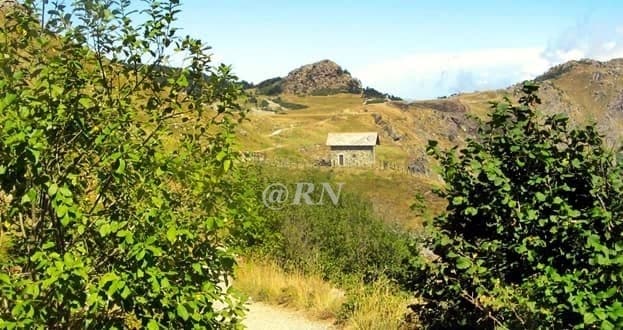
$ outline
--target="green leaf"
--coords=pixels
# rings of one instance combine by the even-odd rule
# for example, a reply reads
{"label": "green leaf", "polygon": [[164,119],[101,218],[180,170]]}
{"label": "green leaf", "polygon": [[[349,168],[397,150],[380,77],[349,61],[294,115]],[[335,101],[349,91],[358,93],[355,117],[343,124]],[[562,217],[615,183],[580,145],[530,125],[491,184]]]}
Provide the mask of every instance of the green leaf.
{"label": "green leaf", "polygon": [[56,183],[52,183],[49,187],[48,190],[48,194],[50,197],[54,197],[56,194],[58,190],[58,185]]}
{"label": "green leaf", "polygon": [[119,278],[117,274],[109,272],[110,273],[106,273],[103,275],[102,276],[99,281],[99,288],[101,288],[107,284],[108,282],[115,281]]}
{"label": "green leaf", "polygon": [[158,208],[161,208],[163,204],[163,199],[158,196],[152,196],[151,201],[152,199],[152,203]]}
{"label": "green leaf", "polygon": [[461,196],[457,196],[452,199],[452,204],[455,205],[460,205],[464,202],[464,198]]}
{"label": "green leaf", "polygon": [[64,217],[67,213],[68,210],[67,205],[63,204],[60,204],[56,209],[56,214],[58,218],[60,218]]}
{"label": "green leaf", "polygon": [[188,87],[189,83],[188,82],[188,78],[187,80],[186,74],[182,73],[178,79],[177,82],[178,86],[183,87]]}
{"label": "green leaf", "polygon": [[603,320],[600,326],[601,329],[606,330],[611,330],[615,329],[615,326],[611,322],[607,320]]}
{"label": "green leaf", "polygon": [[600,320],[605,320],[607,318],[607,314],[601,309],[595,309],[594,313],[596,317]]}
{"label": "green leaf", "polygon": [[595,323],[596,320],[597,322],[597,317],[596,319],[595,314],[586,312],[583,316],[584,318],[584,324],[591,324]]}
{"label": "green leaf", "polygon": [[80,106],[81,104],[83,107],[88,109],[93,107],[94,105],[94,103],[91,98],[85,97],[83,97],[79,99]]}
{"label": "green leaf", "polygon": [[231,165],[231,161],[230,159],[226,159],[223,164],[223,168],[226,173],[229,169]]}
{"label": "green leaf", "polygon": [[183,320],[187,320],[189,317],[189,315],[186,309],[183,304],[178,304],[177,307],[177,312],[178,316],[180,316]]}
{"label": "green leaf", "polygon": [[571,163],[574,168],[579,168],[581,167],[581,163],[579,159],[575,158],[574,158]]}
{"label": "green leaf", "polygon": [[115,172],[119,174],[124,174],[126,166],[126,164],[125,160],[121,159],[118,159],[118,166]]}
{"label": "green leaf", "polygon": [[177,230],[172,226],[170,227],[169,227],[166,233],[167,241],[168,239],[170,243],[174,243],[177,238]]}
{"label": "green leaf", "polygon": [[8,93],[10,94],[6,94],[4,98],[2,103],[0,104],[1,108],[0,109],[2,109],[9,106],[10,105],[17,99],[17,95]]}
{"label": "green leaf", "polygon": [[36,192],[34,188],[32,188],[28,190],[27,193],[22,196],[20,203],[23,205],[28,204],[26,203],[31,203],[36,200],[37,193]]}
{"label": "green leaf", "polygon": [[472,207],[467,207],[465,210],[465,214],[469,216],[472,216],[477,215],[478,211],[476,208]]}
{"label": "green leaf", "polygon": [[106,223],[103,223],[99,228],[99,234],[103,237],[107,236],[111,231],[110,224]]}
{"label": "green leaf", "polygon": [[216,158],[217,161],[222,161],[225,157],[228,154],[225,151],[221,150],[221,151],[217,153]]}
{"label": "green leaf", "polygon": [[469,268],[471,265],[471,260],[465,257],[460,257],[457,259],[456,266],[457,268],[461,270]]}
{"label": "green leaf", "polygon": [[0,273],[0,282],[7,284],[10,284],[11,280],[9,276],[5,273]]}
{"label": "green leaf", "polygon": [[156,330],[160,329],[160,327],[158,323],[154,320],[153,319],[148,322],[147,327],[148,330]]}
{"label": "green leaf", "polygon": [[125,286],[121,293],[120,292],[120,296],[124,299],[126,299],[131,293],[131,291],[128,286]]}
{"label": "green leaf", "polygon": [[63,186],[59,188],[59,192],[62,196],[66,197],[70,197],[72,196],[72,192],[71,191],[65,183]]}
{"label": "green leaf", "polygon": [[55,242],[49,241],[45,243],[44,243],[41,248],[44,250],[50,249],[51,248],[55,246],[57,244],[53,243]]}
{"label": "green leaf", "polygon": [[536,200],[540,202],[544,202],[546,199],[546,195],[540,192],[538,192],[535,194]]}

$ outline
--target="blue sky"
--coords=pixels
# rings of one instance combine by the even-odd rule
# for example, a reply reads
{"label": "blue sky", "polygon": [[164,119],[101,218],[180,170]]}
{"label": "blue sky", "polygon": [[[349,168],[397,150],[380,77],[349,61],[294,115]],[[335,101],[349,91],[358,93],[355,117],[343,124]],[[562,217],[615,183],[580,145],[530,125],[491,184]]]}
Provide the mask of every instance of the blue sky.
{"label": "blue sky", "polygon": [[407,98],[431,98],[456,92],[505,87],[513,83],[536,76],[551,66],[572,59],[588,57],[603,60],[623,56],[623,0],[605,1],[509,1],[390,1],[250,1],[236,0],[220,1],[182,0],[182,10],[178,23],[183,33],[200,38],[213,47],[215,61],[230,64],[241,79],[256,82],[276,76],[283,76],[298,66],[324,59],[331,59],[347,69],[365,85]]}

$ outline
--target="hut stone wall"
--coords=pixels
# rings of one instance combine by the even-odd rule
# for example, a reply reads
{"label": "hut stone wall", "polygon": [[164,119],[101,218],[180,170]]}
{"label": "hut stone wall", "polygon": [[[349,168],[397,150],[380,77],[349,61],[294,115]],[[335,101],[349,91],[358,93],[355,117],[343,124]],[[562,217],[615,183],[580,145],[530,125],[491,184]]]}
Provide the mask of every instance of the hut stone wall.
{"label": "hut stone wall", "polygon": [[375,159],[374,150],[374,146],[331,146],[330,150],[331,158],[331,165],[338,167],[358,167],[373,166]]}

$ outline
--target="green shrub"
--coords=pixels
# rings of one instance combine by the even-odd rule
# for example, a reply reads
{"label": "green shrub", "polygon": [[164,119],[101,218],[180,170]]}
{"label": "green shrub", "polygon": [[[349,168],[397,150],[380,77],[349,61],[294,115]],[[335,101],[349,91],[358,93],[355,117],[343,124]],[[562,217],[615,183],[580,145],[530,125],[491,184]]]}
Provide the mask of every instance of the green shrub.
{"label": "green shrub", "polygon": [[259,104],[260,108],[263,110],[269,110],[269,104],[267,100],[263,99],[262,99]]}
{"label": "green shrub", "polygon": [[[73,1],[72,13],[65,13],[61,6],[52,6],[43,29],[32,13],[38,11],[33,0],[0,18],[0,141],[0,242],[3,255],[0,265],[0,328],[66,329],[87,328],[94,329],[134,327],[151,329],[217,328],[236,324],[243,308],[218,283],[232,274],[234,259],[229,246],[241,239],[232,235],[253,224],[256,199],[249,197],[236,166],[232,143],[235,124],[244,114],[237,111],[241,90],[228,66],[212,67],[207,49],[199,40],[175,37],[174,21],[179,8],[178,1],[146,1],[146,10],[140,13],[143,24],[136,27],[128,16],[130,1]],[[174,45],[192,56],[191,66],[168,72],[140,63],[149,54],[159,64]]]}
{"label": "green shrub", "polygon": [[[371,281],[383,274],[395,278],[402,273],[402,261],[410,256],[407,244],[409,237],[406,233],[385,223],[374,215],[370,203],[358,195],[342,191],[337,205],[333,204],[324,193],[324,205],[287,205],[278,211],[266,208],[261,212],[266,220],[265,235],[266,239],[255,247],[280,262],[280,266],[289,269],[295,269],[313,273],[320,273],[330,280],[345,283],[354,278]],[[262,172],[258,175],[264,179],[263,187],[275,182],[286,183],[292,198],[296,188],[296,182],[304,182],[313,183],[317,189],[311,194],[313,202],[320,199],[322,182],[330,183],[337,193],[337,183],[332,175],[318,171],[306,171],[301,173],[279,174]],[[259,192],[264,189],[260,185]]]}
{"label": "green shrub", "polygon": [[423,304],[415,308],[424,324],[434,328],[482,328],[505,327],[518,329],[592,327],[610,329],[623,327],[623,239],[620,234],[623,230],[623,182],[621,178],[621,165],[616,163],[614,155],[603,148],[601,137],[592,125],[580,128],[569,128],[567,116],[559,115],[542,118],[536,115],[532,106],[541,102],[534,93],[539,88],[531,83],[524,83],[520,105],[511,105],[508,100],[494,104],[490,119],[481,126],[478,136],[468,142],[466,147],[460,150],[440,151],[432,141],[428,150],[440,161],[446,186],[440,194],[448,200],[447,212],[433,220],[430,246],[439,257],[438,261],[413,263],[414,277],[411,283],[415,292],[423,298]]}
{"label": "green shrub", "polygon": [[275,77],[277,78],[272,78],[264,81],[256,85],[257,92],[258,94],[267,95],[277,95],[281,93],[282,91],[282,87],[283,79],[279,77]]}

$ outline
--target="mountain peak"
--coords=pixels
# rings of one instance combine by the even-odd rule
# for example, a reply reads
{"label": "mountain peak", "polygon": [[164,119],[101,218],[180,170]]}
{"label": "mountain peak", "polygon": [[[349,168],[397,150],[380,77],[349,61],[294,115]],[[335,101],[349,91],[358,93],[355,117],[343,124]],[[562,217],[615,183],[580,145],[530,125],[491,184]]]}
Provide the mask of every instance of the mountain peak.
{"label": "mountain peak", "polygon": [[292,71],[284,78],[282,87],[283,93],[309,95],[314,94],[357,93],[361,92],[361,84],[359,80],[352,77],[351,74],[336,63],[328,59],[325,59],[320,61],[302,66]]}

